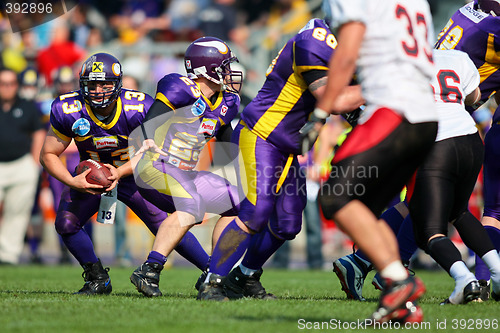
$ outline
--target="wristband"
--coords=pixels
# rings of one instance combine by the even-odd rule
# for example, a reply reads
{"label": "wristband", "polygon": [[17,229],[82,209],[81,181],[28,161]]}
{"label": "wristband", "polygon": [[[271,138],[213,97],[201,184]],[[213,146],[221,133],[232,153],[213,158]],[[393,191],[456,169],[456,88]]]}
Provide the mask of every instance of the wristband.
{"label": "wristband", "polygon": [[313,112],[313,116],[316,118],[320,120],[325,120],[330,114],[322,109],[317,107],[316,107]]}

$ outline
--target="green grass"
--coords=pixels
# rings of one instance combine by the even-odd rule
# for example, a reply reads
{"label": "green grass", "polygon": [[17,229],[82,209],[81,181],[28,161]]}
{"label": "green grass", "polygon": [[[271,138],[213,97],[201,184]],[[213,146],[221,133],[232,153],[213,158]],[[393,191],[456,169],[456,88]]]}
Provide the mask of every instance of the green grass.
{"label": "green grass", "polygon": [[[168,332],[252,332],[256,333],[271,332],[294,332],[313,331],[299,328],[299,319],[310,324],[339,321],[349,323],[368,317],[376,307],[378,292],[369,284],[373,273],[369,275],[364,291],[367,302],[347,301],[334,274],[327,272],[265,270],[262,281],[266,288],[276,294],[280,299],[276,301],[241,300],[223,303],[195,301],[196,292],[193,286],[199,274],[196,269],[176,268],[162,272],[161,288],[165,296],[150,300],[140,295],[128,280],[133,268],[112,268],[110,273],[114,292],[108,296],[86,297],[71,294],[82,286],[81,268],[56,266],[0,266],[0,332]],[[424,311],[424,321],[429,323],[425,332],[500,331],[500,328],[488,330],[479,326],[486,323],[486,319],[499,321],[500,304],[493,301],[455,306],[440,306],[439,302],[451,293],[453,286],[451,278],[443,272],[417,271],[418,275],[425,281],[428,291],[420,303]],[[345,329],[323,326],[323,331],[352,332],[375,331],[372,329]],[[455,326],[453,320],[461,320],[469,329],[460,328],[459,321]],[[446,319],[446,329],[438,329],[437,322],[443,324]],[[416,329],[396,331],[425,331]]]}

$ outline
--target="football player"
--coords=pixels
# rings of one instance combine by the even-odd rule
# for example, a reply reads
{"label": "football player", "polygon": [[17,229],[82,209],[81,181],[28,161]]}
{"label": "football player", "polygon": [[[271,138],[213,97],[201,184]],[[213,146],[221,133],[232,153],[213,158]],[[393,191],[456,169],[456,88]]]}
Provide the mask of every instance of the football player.
{"label": "football player", "polygon": [[[414,228],[411,228],[412,221],[409,215],[404,221],[399,232],[396,230],[401,255],[409,259],[416,249],[415,243],[424,250],[455,279],[455,290],[443,303],[460,304],[477,300],[480,296],[480,285],[462,260],[460,252],[447,236],[447,222],[453,223],[465,244],[483,259],[491,271],[494,290],[492,295],[496,300],[500,286],[500,258],[482,225],[467,209],[468,202],[482,165],[484,148],[473,119],[465,109],[464,105],[473,105],[480,99],[479,73],[468,56],[463,52],[451,50],[435,50],[433,54],[436,66],[436,73],[432,81],[439,118],[439,127],[436,143],[427,159],[419,168],[414,182],[409,187],[409,199]],[[334,263],[335,270],[347,294],[361,298],[361,288],[370,263],[359,252],[341,258]],[[380,290],[383,286],[383,281],[376,276],[373,283]],[[403,248],[407,250],[409,255],[401,252]],[[412,237],[415,229],[416,242]]]}
{"label": "football player", "polygon": [[217,230],[232,220],[238,209],[238,191],[225,178],[207,171],[199,171],[195,169],[198,163],[198,156],[208,141],[214,138],[218,141],[230,142],[232,131],[231,122],[238,113],[240,98],[238,94],[241,86],[242,72],[233,70],[230,65],[238,60],[223,40],[211,37],[202,37],[191,43],[185,53],[184,60],[187,76],[174,73],[166,75],[158,82],[155,102],[147,116],[144,126],[151,122],[156,123],[151,134],[146,133],[143,145],[138,151],[138,162],[135,168],[136,181],[144,198],[171,214],[161,225],[151,251],[146,261],[133,272],[130,279],[140,293],[152,297],[161,295],[159,284],[160,275],[168,256],[189,229],[194,225],[201,222],[206,212],[222,215],[216,226]]}
{"label": "football player", "polygon": [[[117,187],[117,198],[133,210],[154,234],[167,215],[142,197],[139,193],[132,174],[128,136],[134,128],[141,124],[153,101],[151,97],[141,92],[122,88],[122,68],[120,62],[112,55],[105,53],[98,53],[89,57],[84,63],[80,72],[80,90],[69,92],[56,98],[52,104],[50,119],[50,128],[42,148],[40,159],[47,172],[67,186],[62,195],[55,223],[56,230],[61,235],[66,246],[82,266],[85,283],[78,293],[90,295],[95,294],[109,294],[112,290],[108,272],[110,268],[104,268],[94,252],[92,241],[82,227],[98,210],[101,200],[102,186],[88,183],[85,179],[90,169],[78,175],[71,174],[62,162],[60,156],[74,139],[80,155],[80,160],[90,159],[104,163],[111,170],[113,184],[105,190],[107,194]],[[177,247],[179,252],[199,267],[205,268],[209,257],[191,233]],[[104,211],[98,214],[108,214]]]}
{"label": "football player", "polygon": [[[299,131],[306,122],[315,105],[316,99],[324,92],[329,58],[337,46],[337,40],[330,30],[326,22],[320,19],[313,19],[296,35],[285,44],[269,67],[266,81],[256,97],[242,112],[241,120],[235,129],[232,140],[239,148],[241,155],[238,171],[241,184],[247,187],[246,198],[242,201],[239,214],[223,231],[213,251],[206,281],[199,290],[198,299],[205,300],[221,300],[246,296],[262,299],[276,298],[275,296],[266,292],[260,282],[262,266],[285,241],[293,239],[301,229],[302,221],[302,212],[306,203],[305,177],[300,168],[297,157],[302,151]],[[353,86],[346,89],[344,99],[338,101],[338,106],[350,111],[354,110],[364,102],[360,94],[359,86]],[[230,271],[246,250],[247,252],[240,266]]]}
{"label": "football player", "polygon": [[332,111],[332,104],[349,81],[357,66],[358,76],[367,104],[356,126],[336,153],[333,162],[333,172],[323,185],[319,198],[325,216],[334,220],[369,257],[386,282],[378,307],[371,319],[376,322],[394,320],[418,322],[422,320],[422,310],[413,303],[423,295],[425,287],[420,279],[409,275],[400,260],[396,239],[392,231],[386,223],[377,219],[390,200],[396,196],[430,151],[434,143],[437,131],[437,115],[429,83],[434,71],[432,57],[432,19],[427,1],[421,0],[324,0],[324,11],[338,31],[338,47],[331,59],[326,88],[313,113],[312,122],[321,123]]}
{"label": "football player", "polygon": [[[436,48],[443,49],[456,49],[467,53],[474,63],[481,77],[480,83],[481,95],[480,101],[474,106],[469,108],[470,112],[493,96],[498,104],[500,100],[500,94],[496,93],[500,86],[500,73],[498,66],[500,59],[498,52],[500,45],[500,2],[493,0],[476,0],[467,4],[455,12],[447,24],[439,34]],[[498,106],[493,116],[492,125],[484,138],[485,150],[483,167],[484,185],[483,193],[484,197],[484,209],[482,222],[497,251],[500,251],[500,149],[498,143],[500,135],[500,109]],[[481,257],[476,255],[476,276],[485,289],[482,299],[488,298],[490,273]]]}

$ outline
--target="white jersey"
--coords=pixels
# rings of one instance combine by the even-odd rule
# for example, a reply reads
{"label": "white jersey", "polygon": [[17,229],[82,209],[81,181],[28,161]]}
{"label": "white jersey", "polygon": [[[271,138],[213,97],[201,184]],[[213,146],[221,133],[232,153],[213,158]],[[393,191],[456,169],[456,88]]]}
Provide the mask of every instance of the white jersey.
{"label": "white jersey", "polygon": [[363,96],[367,103],[367,107],[358,121],[363,124],[378,108],[384,107],[389,108],[403,115],[410,123],[417,123],[437,120],[436,113],[430,83],[434,70],[432,59],[432,45],[434,40],[432,19],[427,1],[423,0],[324,0],[323,7],[331,27],[336,28],[345,23],[352,22],[360,22],[365,25],[366,30],[361,47],[357,64],[359,81],[362,87]]}
{"label": "white jersey", "polygon": [[479,86],[480,80],[480,76],[474,64],[467,54],[461,51],[455,50],[434,50],[434,59],[436,67],[436,73],[433,78],[431,83],[433,88],[438,113],[439,127],[436,142],[453,137],[471,134],[477,132],[474,120],[465,108],[464,101],[467,95],[471,93]]}

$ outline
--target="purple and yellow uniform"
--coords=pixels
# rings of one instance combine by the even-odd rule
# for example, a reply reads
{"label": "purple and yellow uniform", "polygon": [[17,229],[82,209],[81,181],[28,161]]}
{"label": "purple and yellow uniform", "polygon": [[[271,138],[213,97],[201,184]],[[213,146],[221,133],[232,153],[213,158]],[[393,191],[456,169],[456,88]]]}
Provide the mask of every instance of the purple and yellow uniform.
{"label": "purple and yellow uniform", "polygon": [[[477,0],[462,7],[454,14],[438,36],[437,49],[456,49],[467,53],[479,71],[480,77],[481,101],[480,105],[489,99],[500,87],[500,53],[500,18],[476,10]],[[500,147],[498,143],[500,139],[500,108],[497,108],[493,116],[492,126],[487,133],[484,141],[485,145],[485,155],[483,168],[484,174],[484,215],[500,220]]]}
{"label": "purple and yellow uniform", "polygon": [[300,144],[299,130],[307,122],[309,114],[314,110],[316,100],[308,88],[308,84],[302,74],[309,71],[327,71],[329,60],[337,44],[336,39],[324,21],[319,19],[313,19],[295,36],[286,43],[268,69],[266,81],[256,97],[243,111],[240,122],[233,133],[233,142],[239,145],[241,153],[240,170],[244,168],[246,177],[242,181],[246,197],[241,204],[239,217],[251,230],[258,231],[265,226],[274,212],[278,217],[270,227],[274,234],[284,239],[293,239],[301,229],[302,213],[306,203],[305,178],[300,169],[296,154],[300,154],[299,142]]}
{"label": "purple and yellow uniform", "polygon": [[148,200],[165,211],[171,213],[177,210],[187,212],[195,216],[197,222],[201,222],[205,212],[220,214],[224,216],[232,216],[236,214],[238,199],[237,189],[224,178],[207,171],[199,171],[193,170],[197,163],[199,154],[209,140],[216,137],[222,126],[230,126],[231,120],[237,115],[240,101],[239,95],[225,91],[217,92],[214,104],[202,94],[196,82],[179,74],[168,74],[159,81],[157,88],[156,100],[165,104],[173,112],[172,117],[155,129],[154,136],[154,141],[168,156],[146,152],[135,170],[138,176],[136,180],[142,195]]}
{"label": "purple and yellow uniform", "polygon": [[[52,104],[50,123],[55,134],[61,139],[68,142],[74,139],[80,155],[80,160],[91,159],[118,167],[128,161],[131,153],[128,144],[128,137],[132,130],[140,125],[153,101],[149,95],[136,91],[123,89],[116,102],[116,111],[107,122],[102,122],[99,118],[85,102],[80,91],[75,91],[59,96]],[[97,212],[100,201],[100,196],[83,193],[66,187],[62,195],[55,223],[56,229],[59,234],[70,234],[78,232],[91,216]],[[128,176],[120,179],[118,186],[118,199],[124,203],[134,211],[154,234],[167,215],[142,198],[132,176]]]}

